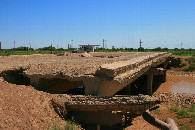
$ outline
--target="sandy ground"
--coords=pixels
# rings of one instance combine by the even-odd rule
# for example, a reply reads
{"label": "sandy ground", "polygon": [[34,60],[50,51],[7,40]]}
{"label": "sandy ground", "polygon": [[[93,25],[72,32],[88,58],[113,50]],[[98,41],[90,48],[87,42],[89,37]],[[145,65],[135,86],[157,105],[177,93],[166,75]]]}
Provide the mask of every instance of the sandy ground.
{"label": "sandy ground", "polygon": [[3,82],[1,77],[0,82],[0,129],[46,129],[50,128],[56,124],[63,126],[66,124],[59,116],[55,111],[52,101],[57,100],[50,94],[48,94],[34,89],[30,86],[18,85],[7,83],[8,82]]}

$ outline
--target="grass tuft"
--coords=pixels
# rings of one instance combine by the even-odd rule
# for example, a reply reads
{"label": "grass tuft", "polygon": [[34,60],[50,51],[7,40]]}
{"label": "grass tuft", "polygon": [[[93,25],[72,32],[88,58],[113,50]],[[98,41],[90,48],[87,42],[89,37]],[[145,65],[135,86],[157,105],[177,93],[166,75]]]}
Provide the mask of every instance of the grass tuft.
{"label": "grass tuft", "polygon": [[179,110],[179,108],[175,106],[170,106],[172,107],[168,110],[175,112],[178,112]]}
{"label": "grass tuft", "polygon": [[160,110],[156,109],[157,110],[154,110],[155,115],[156,114],[160,114],[161,113]]}
{"label": "grass tuft", "polygon": [[178,113],[177,118],[180,118],[178,119],[183,118],[187,118],[191,117],[191,114],[184,108],[182,108]]}

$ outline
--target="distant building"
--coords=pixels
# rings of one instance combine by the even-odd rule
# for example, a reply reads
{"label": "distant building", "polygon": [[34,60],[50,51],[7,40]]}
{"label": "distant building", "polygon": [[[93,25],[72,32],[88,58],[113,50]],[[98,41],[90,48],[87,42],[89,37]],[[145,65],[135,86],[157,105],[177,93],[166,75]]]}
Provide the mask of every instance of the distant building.
{"label": "distant building", "polygon": [[75,53],[79,53],[88,52],[94,52],[95,46],[101,46],[99,45],[77,45],[81,47],[76,50],[74,50]]}

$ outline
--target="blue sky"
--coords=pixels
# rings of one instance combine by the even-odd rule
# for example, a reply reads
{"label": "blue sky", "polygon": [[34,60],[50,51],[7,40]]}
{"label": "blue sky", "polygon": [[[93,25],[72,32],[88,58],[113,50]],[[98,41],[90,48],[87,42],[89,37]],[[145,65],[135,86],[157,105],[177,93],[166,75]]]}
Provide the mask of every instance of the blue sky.
{"label": "blue sky", "polygon": [[[0,0],[0,40],[2,43],[2,48],[14,48],[14,39],[16,42],[16,47],[23,46],[29,46],[30,42],[33,48],[48,46],[52,43],[53,46],[67,48],[67,44],[71,44],[75,47],[80,44],[97,44],[102,45],[102,40],[106,39],[105,46],[110,49],[113,46],[117,48],[123,47],[134,48],[138,48],[140,38],[142,39],[144,48],[154,48],[159,47],[176,48],[180,48],[182,42],[184,48],[195,48],[195,0]],[[71,42],[72,38],[74,42]]]}

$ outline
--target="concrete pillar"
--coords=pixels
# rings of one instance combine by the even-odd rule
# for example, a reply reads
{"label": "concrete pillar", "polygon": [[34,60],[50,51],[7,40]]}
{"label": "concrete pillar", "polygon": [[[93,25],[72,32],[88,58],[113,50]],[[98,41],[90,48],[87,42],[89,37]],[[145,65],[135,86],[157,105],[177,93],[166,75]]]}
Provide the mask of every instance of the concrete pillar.
{"label": "concrete pillar", "polygon": [[83,48],[81,46],[81,53],[83,53]]}
{"label": "concrete pillar", "polygon": [[120,83],[116,81],[103,81],[97,77],[93,77],[89,78],[90,77],[83,79],[83,81],[85,88],[85,95],[103,96],[112,96],[119,91],[125,87],[129,84],[131,83],[129,82]]}
{"label": "concrete pillar", "polygon": [[166,82],[166,73],[167,72],[163,73],[162,78],[162,82]]}
{"label": "concrete pillar", "polygon": [[92,46],[92,52],[94,52],[94,46]]}
{"label": "concrete pillar", "polygon": [[147,75],[147,90],[149,95],[152,96],[152,92],[153,80],[153,75]]}

